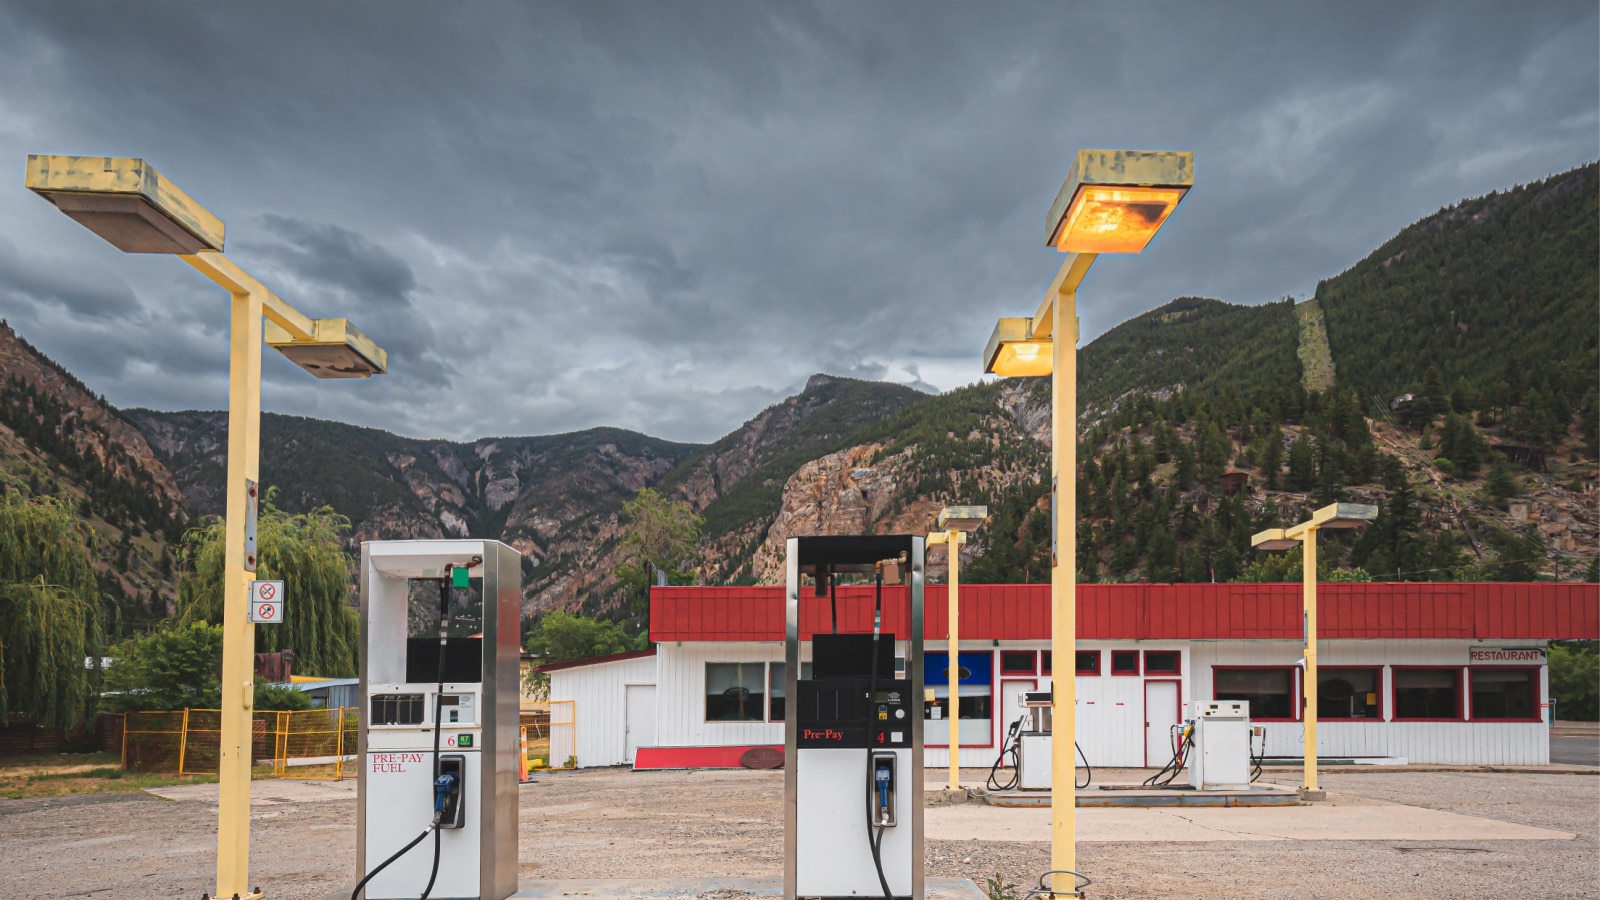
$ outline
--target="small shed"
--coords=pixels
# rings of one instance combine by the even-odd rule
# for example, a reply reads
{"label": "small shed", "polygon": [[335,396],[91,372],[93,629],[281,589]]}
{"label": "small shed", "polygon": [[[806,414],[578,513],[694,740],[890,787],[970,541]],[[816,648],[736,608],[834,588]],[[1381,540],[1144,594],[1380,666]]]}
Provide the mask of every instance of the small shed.
{"label": "small shed", "polygon": [[1246,472],[1235,470],[1231,470],[1224,473],[1221,477],[1221,491],[1226,496],[1232,496],[1248,489],[1249,477]]}

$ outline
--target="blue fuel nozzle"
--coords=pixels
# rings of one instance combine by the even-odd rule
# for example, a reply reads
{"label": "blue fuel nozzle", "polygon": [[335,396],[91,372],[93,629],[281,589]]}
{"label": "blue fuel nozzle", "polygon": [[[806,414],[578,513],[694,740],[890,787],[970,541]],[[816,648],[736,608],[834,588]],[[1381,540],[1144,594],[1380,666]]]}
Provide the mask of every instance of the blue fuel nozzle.
{"label": "blue fuel nozzle", "polygon": [[451,771],[447,771],[438,775],[434,782],[435,804],[435,821],[443,814],[448,798],[454,791],[459,778],[458,773]]}

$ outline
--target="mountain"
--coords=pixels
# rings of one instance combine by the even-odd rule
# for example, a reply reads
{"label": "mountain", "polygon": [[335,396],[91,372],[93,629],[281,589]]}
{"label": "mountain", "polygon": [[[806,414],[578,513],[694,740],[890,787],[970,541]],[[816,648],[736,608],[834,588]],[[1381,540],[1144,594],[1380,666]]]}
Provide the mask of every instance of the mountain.
{"label": "mountain", "polygon": [[[1305,299],[1246,306],[1200,297],[1181,297],[1110,329],[1080,351],[1079,570],[1084,579],[1184,580],[1285,577],[1288,555],[1253,552],[1248,536],[1339,498],[1380,503],[1384,513],[1363,535],[1328,535],[1323,556],[1333,567],[1404,579],[1574,577],[1600,549],[1600,516],[1593,502],[1600,452],[1597,165],[1589,165],[1544,181],[1460,203],[1418,221]],[[617,429],[460,442],[413,439],[339,423],[268,414],[263,417],[263,480],[290,511],[328,504],[354,521],[353,538],[474,535],[501,538],[525,552],[525,611],[564,609],[621,617],[629,604],[617,576],[621,502],[646,485],[682,501],[705,520],[693,571],[706,583],[780,580],[784,540],[796,534],[924,531],[945,503],[987,503],[992,517],[963,551],[971,581],[1043,580],[1049,569],[1049,384],[1043,378],[978,383],[933,396],[904,386],[817,375],[797,395],[772,405],[709,446],[676,444]],[[108,582],[134,597],[167,591],[160,561],[190,515],[220,513],[225,420],[219,412],[116,411],[9,331],[0,336],[5,391],[0,433],[0,481],[30,493],[60,493],[87,511],[103,536],[100,554]],[[929,559],[934,578],[944,567],[942,550]]]}
{"label": "mountain", "polygon": [[170,576],[175,544],[189,521],[179,486],[134,423],[0,320],[0,490],[20,492],[28,496],[52,495],[73,506],[95,533],[95,565],[102,589],[116,614],[108,620],[112,632],[123,635],[166,614],[174,596]]}
{"label": "mountain", "polygon": [[[292,512],[328,504],[352,520],[351,546],[365,539],[424,537],[491,537],[507,541],[524,554],[530,574],[593,535],[595,515],[619,507],[622,500],[658,479],[698,446],[670,442],[619,429],[601,428],[553,436],[490,438],[469,442],[414,439],[336,422],[264,413],[261,430],[261,484],[277,491],[274,503]],[[148,436],[157,455],[174,473],[193,509],[204,515],[221,514],[227,417],[221,412],[168,412],[134,409],[126,413]]]}

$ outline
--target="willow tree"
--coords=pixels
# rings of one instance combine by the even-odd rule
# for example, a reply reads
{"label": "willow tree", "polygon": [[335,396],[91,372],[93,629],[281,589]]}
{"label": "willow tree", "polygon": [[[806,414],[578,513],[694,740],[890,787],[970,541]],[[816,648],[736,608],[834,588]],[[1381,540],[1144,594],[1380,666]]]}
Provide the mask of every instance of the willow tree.
{"label": "willow tree", "polygon": [[103,602],[92,562],[96,536],[63,501],[49,497],[26,500],[8,492],[0,497],[0,723],[7,723],[14,713],[37,725],[70,729],[82,722],[91,709],[98,679],[98,666],[86,666],[86,659],[98,660],[103,646]]}
{"label": "willow tree", "polygon": [[[356,675],[358,622],[351,598],[351,572],[339,536],[350,529],[349,520],[326,506],[297,516],[278,509],[271,502],[275,492],[269,491],[260,506],[257,533],[257,579],[285,581],[286,609],[283,623],[256,627],[256,652],[293,651],[297,671],[332,677],[350,677]],[[179,624],[222,623],[225,525],[221,517],[212,517],[185,535],[176,613]]]}

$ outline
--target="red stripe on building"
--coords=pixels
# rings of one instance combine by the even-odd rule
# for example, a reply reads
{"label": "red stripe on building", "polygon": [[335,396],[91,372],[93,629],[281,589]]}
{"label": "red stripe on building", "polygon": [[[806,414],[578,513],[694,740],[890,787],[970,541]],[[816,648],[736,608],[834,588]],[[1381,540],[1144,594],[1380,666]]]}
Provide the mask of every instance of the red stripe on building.
{"label": "red stripe on building", "polygon": [[[1600,639],[1600,583],[1327,583],[1319,585],[1319,632],[1324,638],[1519,639]],[[1301,639],[1301,584],[1272,584],[1092,584],[1078,586],[1078,636],[1085,640],[1142,640]],[[784,588],[780,586],[702,587],[653,587],[650,612],[652,641],[783,641]],[[1050,585],[970,584],[961,588],[961,638],[969,640],[1041,640],[1050,638]],[[873,590],[870,586],[837,587],[838,630],[861,633],[872,628]],[[946,639],[947,586],[934,584],[925,590],[924,640]],[[830,600],[802,594],[800,623],[802,639],[833,629]],[[884,630],[901,635],[908,633],[908,590],[900,585],[884,589]]]}

